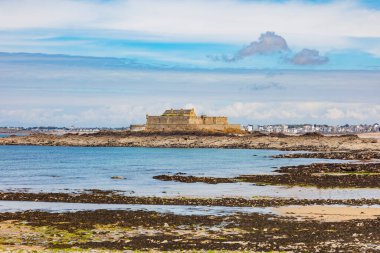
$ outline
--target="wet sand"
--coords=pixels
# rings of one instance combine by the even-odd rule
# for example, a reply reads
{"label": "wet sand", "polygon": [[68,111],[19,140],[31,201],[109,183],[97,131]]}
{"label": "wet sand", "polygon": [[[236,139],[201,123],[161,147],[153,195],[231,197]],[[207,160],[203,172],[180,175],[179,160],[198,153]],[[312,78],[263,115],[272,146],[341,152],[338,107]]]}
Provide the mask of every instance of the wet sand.
{"label": "wet sand", "polygon": [[376,207],[367,206],[361,207],[343,206],[312,205],[314,206],[285,206],[272,209],[277,213],[283,216],[292,217],[303,219],[310,219],[322,221],[327,222],[338,222],[350,220],[372,219],[376,219],[380,217],[380,206]]}

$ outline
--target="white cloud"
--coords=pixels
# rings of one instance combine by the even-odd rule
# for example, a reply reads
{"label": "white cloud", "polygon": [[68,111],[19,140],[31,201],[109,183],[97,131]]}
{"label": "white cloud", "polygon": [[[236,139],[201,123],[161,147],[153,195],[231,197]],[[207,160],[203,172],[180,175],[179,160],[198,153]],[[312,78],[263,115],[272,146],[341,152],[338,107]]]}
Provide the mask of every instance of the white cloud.
{"label": "white cloud", "polygon": [[[57,64],[41,63],[34,58],[28,59],[21,57],[8,62],[0,62],[0,125],[58,125],[69,126],[73,124],[80,126],[124,126],[145,121],[145,114],[161,114],[166,108],[195,107],[198,114],[219,115],[227,115],[235,122],[249,123],[298,122],[340,123],[353,122],[380,122],[379,111],[380,71],[291,71],[271,72],[269,76],[267,71],[168,71],[144,70],[124,68],[104,68],[92,61],[85,65],[65,58],[64,65],[60,60]],[[90,59],[84,58],[83,62],[87,63]],[[61,110],[49,109],[56,108]]]}
{"label": "white cloud", "polygon": [[341,123],[374,123],[380,121],[380,104],[360,103],[345,103],[323,102],[296,102],[292,103],[286,102],[271,102],[249,103],[237,102],[216,110],[210,110],[210,114],[223,115],[248,123],[261,123],[265,122],[274,123],[328,123],[332,124]]}
{"label": "white cloud", "polygon": [[65,126],[67,127],[72,125],[79,126],[98,126],[102,127],[117,126],[127,126],[132,123],[141,123],[145,121],[145,116],[147,112],[158,114],[162,113],[159,109],[162,105],[152,103],[147,105],[124,104],[105,106],[100,106],[82,109],[76,109],[75,112],[58,108],[31,108],[0,110],[0,125],[10,125],[19,124],[23,126],[48,126],[52,125],[59,126]]}
{"label": "white cloud", "polygon": [[343,111],[343,110],[335,108],[331,108],[326,110],[326,115],[325,113],[326,118],[330,119],[337,120],[344,118],[346,116],[344,112]]}
{"label": "white cloud", "polygon": [[262,32],[267,30],[274,31],[287,37],[291,46],[303,46],[307,40],[307,45],[317,48],[324,45],[330,47],[348,45],[349,41],[341,37],[380,37],[380,11],[375,9],[368,9],[362,6],[356,1],[337,1],[325,4],[310,4],[297,1],[291,1],[279,4],[267,2],[239,1],[233,0],[211,1],[191,0],[179,1],[169,0],[153,1],[145,0],[111,1],[43,0],[38,1],[30,0],[1,0],[0,5],[0,29],[34,29],[43,28],[64,29],[121,30],[154,36],[159,36],[165,39],[172,39],[202,41],[221,41],[245,43],[259,36]]}
{"label": "white cloud", "polygon": [[12,120],[13,124],[19,124],[23,126],[49,125],[64,126],[76,125],[77,126],[111,126],[115,127],[128,126],[132,123],[145,123],[145,114],[156,115],[160,115],[164,109],[180,107],[183,108],[195,108],[198,114],[204,114],[212,116],[219,116],[221,115],[230,117],[230,122],[248,124],[258,124],[281,123],[285,124],[298,123],[341,124],[349,123],[354,124],[365,123],[372,124],[380,121],[380,105],[376,104],[360,103],[305,102],[286,103],[282,102],[269,102],[251,103],[237,102],[221,107],[217,107],[201,103],[197,104],[183,104],[185,105],[161,104],[145,102],[138,104],[133,103],[108,106],[101,106],[84,109],[79,109],[72,112],[62,109],[32,108],[0,110],[0,125],[9,125]]}

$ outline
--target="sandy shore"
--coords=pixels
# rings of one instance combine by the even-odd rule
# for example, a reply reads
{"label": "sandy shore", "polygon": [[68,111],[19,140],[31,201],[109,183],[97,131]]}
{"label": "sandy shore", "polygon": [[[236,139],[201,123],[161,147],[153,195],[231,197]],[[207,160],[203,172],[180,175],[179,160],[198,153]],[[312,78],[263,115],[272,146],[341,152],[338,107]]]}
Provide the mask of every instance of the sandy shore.
{"label": "sandy shore", "polygon": [[361,133],[357,135],[361,138],[371,138],[375,139],[380,140],[380,132],[376,133]]}
{"label": "sandy shore", "polygon": [[374,207],[366,206],[362,207],[340,206],[315,205],[311,206],[287,206],[275,208],[273,209],[279,214],[285,216],[298,218],[305,219],[311,219],[328,222],[337,222],[350,220],[369,219],[377,219],[380,215],[380,207]]}

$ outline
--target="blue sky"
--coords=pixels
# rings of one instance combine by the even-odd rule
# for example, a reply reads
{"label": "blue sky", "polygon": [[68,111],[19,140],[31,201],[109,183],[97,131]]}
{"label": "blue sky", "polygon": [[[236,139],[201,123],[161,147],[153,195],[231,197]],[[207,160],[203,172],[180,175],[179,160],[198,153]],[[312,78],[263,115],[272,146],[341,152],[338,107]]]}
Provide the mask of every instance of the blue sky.
{"label": "blue sky", "polygon": [[380,122],[380,103],[377,98],[380,91],[380,1],[361,0],[333,1],[302,1],[204,0],[182,1],[162,0],[158,1],[138,0],[131,1],[45,0],[40,1],[24,0],[17,1],[3,0],[0,4],[0,125],[121,126],[143,122],[146,114],[158,114],[169,107],[194,107],[200,113],[230,116],[232,122],[260,124],[275,123],[322,123],[335,124]]}

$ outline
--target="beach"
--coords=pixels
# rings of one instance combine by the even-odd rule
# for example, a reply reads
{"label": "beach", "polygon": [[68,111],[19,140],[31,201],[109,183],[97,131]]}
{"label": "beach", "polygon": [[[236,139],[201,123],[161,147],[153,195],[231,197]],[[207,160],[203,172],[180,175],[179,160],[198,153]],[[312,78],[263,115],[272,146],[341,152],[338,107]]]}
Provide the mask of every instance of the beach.
{"label": "beach", "polygon": [[[98,134],[53,136],[49,135],[14,136],[0,139],[0,152],[4,160],[0,162],[5,177],[1,178],[0,203],[1,250],[22,249],[26,252],[56,250],[92,252],[115,251],[176,251],[180,250],[201,251],[215,250],[244,251],[316,252],[333,251],[375,252],[380,250],[380,235],[377,230],[380,214],[380,182],[379,143],[372,138],[362,138],[355,136],[323,136],[315,134],[300,136],[264,135],[259,136],[249,135],[138,133],[114,133],[107,132]],[[24,178],[17,179],[21,172]]]}

